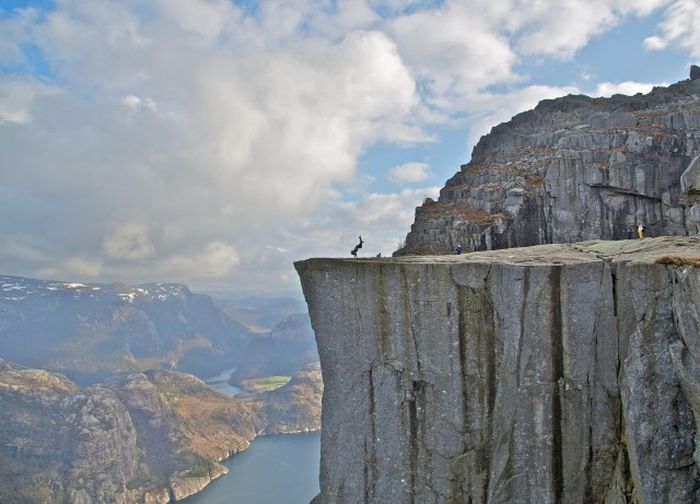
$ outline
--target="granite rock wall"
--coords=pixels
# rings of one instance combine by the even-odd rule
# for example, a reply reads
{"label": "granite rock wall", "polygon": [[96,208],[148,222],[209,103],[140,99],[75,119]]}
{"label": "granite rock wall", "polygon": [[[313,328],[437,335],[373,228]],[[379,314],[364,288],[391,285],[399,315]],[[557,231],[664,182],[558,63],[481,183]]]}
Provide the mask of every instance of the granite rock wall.
{"label": "granite rock wall", "polygon": [[693,504],[700,501],[696,440],[700,410],[700,269],[700,239],[667,237],[652,239],[553,245],[468,254],[462,256],[412,257],[378,260],[312,259],[296,263],[318,342],[325,389],[322,420],[321,493],[315,502],[326,504],[347,503],[662,503]]}
{"label": "granite rock wall", "polygon": [[700,80],[680,82],[665,88],[655,88],[650,94],[630,96],[616,95],[611,98],[572,96],[542,101],[535,109],[517,115],[508,122],[494,127],[475,147],[470,161],[446,183],[437,201],[427,200],[417,209],[414,222],[399,255],[451,253],[460,244],[464,250],[486,250],[551,243],[566,243],[587,240],[624,238],[637,224],[644,224],[649,236],[697,234],[700,229],[700,181],[698,177],[700,148],[700,84]]}

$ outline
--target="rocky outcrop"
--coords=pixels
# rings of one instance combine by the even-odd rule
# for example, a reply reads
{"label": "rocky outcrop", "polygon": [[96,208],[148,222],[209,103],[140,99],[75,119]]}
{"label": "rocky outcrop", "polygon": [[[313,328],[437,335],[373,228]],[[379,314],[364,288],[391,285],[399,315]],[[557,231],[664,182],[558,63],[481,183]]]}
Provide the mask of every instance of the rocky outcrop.
{"label": "rocky outcrop", "polygon": [[695,80],[700,78],[700,67],[696,65],[691,65],[690,70],[690,78],[691,80]]}
{"label": "rocky outcrop", "polygon": [[318,342],[324,382],[319,503],[599,503],[658,503],[693,504],[700,501],[697,446],[700,405],[700,238],[667,237],[640,240],[596,241],[444,256],[367,260],[313,259],[296,263]]}
{"label": "rocky outcrop", "polygon": [[610,98],[593,98],[572,95],[542,102],[533,110],[516,115],[508,122],[494,127],[474,148],[470,162],[448,181],[437,201],[428,200],[416,210],[415,221],[399,255],[452,253],[459,244],[466,250],[485,250],[550,243],[566,243],[584,240],[624,238],[636,224],[644,224],[649,236],[697,234],[700,230],[700,187],[695,171],[682,176],[700,153],[700,84],[693,80],[680,82],[666,88],[655,88],[649,95],[617,96]]}
{"label": "rocky outcrop", "polygon": [[91,504],[165,503],[184,498],[202,489],[213,479],[227,471],[218,461],[246,448],[258,432],[251,406],[216,393],[193,376],[173,372],[157,371],[115,377],[106,385],[95,385],[82,390],[61,375],[7,364],[0,369],[0,502],[33,502]]}

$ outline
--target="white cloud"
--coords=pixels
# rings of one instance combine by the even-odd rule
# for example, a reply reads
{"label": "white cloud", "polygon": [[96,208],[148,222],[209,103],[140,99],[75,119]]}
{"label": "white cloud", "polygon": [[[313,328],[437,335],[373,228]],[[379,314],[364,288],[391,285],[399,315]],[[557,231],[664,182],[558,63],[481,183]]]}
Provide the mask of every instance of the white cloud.
{"label": "white cloud", "polygon": [[566,0],[554,3],[538,0],[514,0],[512,10],[520,15],[513,17],[515,32],[519,34],[517,47],[526,53],[552,56],[566,59],[570,58],[594,37],[620,24],[622,20],[631,15],[642,16],[650,14],[653,10],[666,4],[669,0],[642,0],[638,1],[618,0]]}
{"label": "white cloud", "polygon": [[657,36],[651,36],[644,40],[643,44],[646,49],[653,50],[662,50],[669,46],[669,41],[661,37]]}
{"label": "white cloud", "polygon": [[656,86],[664,86],[668,84],[662,84],[643,83],[631,81],[626,81],[619,83],[613,83],[607,82],[599,83],[594,91],[593,96],[609,97],[615,94],[632,95],[639,93],[648,93]]}
{"label": "white cloud", "polygon": [[27,80],[6,80],[4,81],[0,79],[0,125],[4,123],[27,124],[31,122],[32,118],[32,111],[35,101],[45,96],[49,96],[58,93],[56,89],[37,81]]}
{"label": "white cloud", "polygon": [[192,279],[211,278],[218,278],[224,276],[241,263],[241,258],[235,247],[227,243],[216,241],[207,244],[204,249],[192,255],[179,255],[165,259],[161,268],[162,274],[170,278]]}
{"label": "white cloud", "polygon": [[200,40],[214,41],[228,28],[235,28],[235,23],[239,20],[240,12],[230,0],[157,0],[159,11],[174,21],[179,28],[186,32],[190,32],[199,36]]}
{"label": "white cloud", "polygon": [[456,102],[463,106],[465,97],[491,84],[513,81],[514,77],[512,68],[517,58],[506,37],[490,26],[484,18],[477,5],[448,2],[443,8],[421,11],[393,19],[387,25],[388,32],[396,39],[400,53],[424,87],[430,104],[448,110]]}
{"label": "white cloud", "polygon": [[390,170],[389,177],[392,181],[402,184],[408,184],[421,182],[427,179],[431,176],[430,167],[427,163],[417,162],[409,162],[396,166]]}
{"label": "white cloud", "polygon": [[131,94],[124,97],[122,101],[126,106],[132,109],[136,109],[143,108],[153,111],[157,108],[155,103],[152,99],[148,98],[143,99]]}
{"label": "white cloud", "polygon": [[696,0],[674,0],[666,11],[663,20],[658,27],[660,34],[649,37],[643,42],[646,49],[653,50],[662,50],[672,44],[678,47],[688,50],[693,59],[700,57],[700,23],[700,3]]}

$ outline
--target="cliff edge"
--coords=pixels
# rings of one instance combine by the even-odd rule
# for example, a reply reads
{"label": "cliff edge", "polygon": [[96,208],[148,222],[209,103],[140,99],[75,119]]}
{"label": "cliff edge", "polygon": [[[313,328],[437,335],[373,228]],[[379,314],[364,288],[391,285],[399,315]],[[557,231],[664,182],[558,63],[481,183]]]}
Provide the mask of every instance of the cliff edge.
{"label": "cliff edge", "polygon": [[312,259],[296,263],[318,343],[324,382],[321,453],[320,503],[582,503],[696,503],[700,501],[697,441],[700,403],[700,239],[696,237],[666,237],[640,240],[598,241],[473,253],[459,256],[429,256],[371,260],[345,259]]}

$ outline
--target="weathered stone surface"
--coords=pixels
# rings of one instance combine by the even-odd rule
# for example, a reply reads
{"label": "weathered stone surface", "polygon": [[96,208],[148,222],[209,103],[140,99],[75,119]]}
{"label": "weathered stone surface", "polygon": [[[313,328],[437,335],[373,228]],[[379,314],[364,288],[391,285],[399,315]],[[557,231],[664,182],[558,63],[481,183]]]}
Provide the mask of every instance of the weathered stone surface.
{"label": "weathered stone surface", "polygon": [[696,65],[691,65],[690,70],[690,78],[691,80],[695,80],[700,78],[700,68]]}
{"label": "weathered stone surface", "polygon": [[598,239],[617,239],[626,237],[632,226],[642,223],[650,236],[697,234],[700,228],[700,183],[696,184],[696,170],[687,173],[685,186],[681,184],[681,176],[700,153],[700,89],[695,81],[684,81],[665,88],[656,88],[648,95],[623,96],[619,94],[607,99],[572,96],[542,101],[535,109],[517,115],[508,122],[494,127],[475,147],[470,161],[446,183],[437,202],[427,201],[417,209],[414,223],[399,254],[441,254],[453,252],[459,243],[466,250],[485,250],[550,243],[562,243]]}
{"label": "weathered stone surface", "polygon": [[697,454],[694,449],[700,411],[700,269],[700,238],[667,237],[641,240],[600,241],[444,256],[365,260],[314,259],[296,263],[318,341],[324,384],[321,454],[321,495],[314,501],[326,504],[365,503],[661,503],[694,504],[700,501]]}

